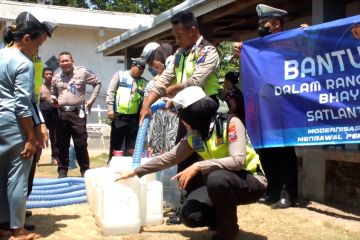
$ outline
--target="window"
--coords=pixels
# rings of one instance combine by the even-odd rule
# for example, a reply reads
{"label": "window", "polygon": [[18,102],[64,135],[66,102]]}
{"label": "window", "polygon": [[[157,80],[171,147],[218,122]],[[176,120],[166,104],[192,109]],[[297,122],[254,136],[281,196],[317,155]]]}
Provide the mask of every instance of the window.
{"label": "window", "polygon": [[59,68],[58,59],[54,56],[53,56],[49,58],[45,63],[46,66],[51,68],[55,71]]}

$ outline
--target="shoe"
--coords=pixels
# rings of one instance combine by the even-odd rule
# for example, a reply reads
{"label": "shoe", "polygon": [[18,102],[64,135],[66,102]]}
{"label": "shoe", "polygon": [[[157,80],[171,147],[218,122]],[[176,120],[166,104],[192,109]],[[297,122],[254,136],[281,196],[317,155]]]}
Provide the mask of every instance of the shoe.
{"label": "shoe", "polygon": [[180,208],[179,208],[174,211],[174,212],[169,215],[169,217],[166,222],[166,225],[177,225],[182,223],[180,217]]}
{"label": "shoe", "polygon": [[260,203],[268,205],[273,204],[276,202],[276,199],[275,199],[270,196],[271,195],[263,194],[258,201]]}
{"label": "shoe", "polygon": [[32,211],[28,210],[26,210],[25,217],[29,217],[32,216]]}
{"label": "shoe", "polygon": [[35,225],[31,224],[26,224],[25,222],[24,227],[24,229],[28,231],[34,231],[36,229]]}
{"label": "shoe", "polygon": [[171,215],[168,219],[167,218],[166,225],[177,225],[182,223],[180,217],[176,215],[172,216]]}
{"label": "shoe", "polygon": [[58,178],[66,178],[67,176],[67,170],[63,169],[61,169],[57,172],[59,173]]}
{"label": "shoe", "polygon": [[271,206],[272,209],[283,209],[291,207],[292,205],[291,201],[287,198],[281,198],[279,201],[272,205]]}

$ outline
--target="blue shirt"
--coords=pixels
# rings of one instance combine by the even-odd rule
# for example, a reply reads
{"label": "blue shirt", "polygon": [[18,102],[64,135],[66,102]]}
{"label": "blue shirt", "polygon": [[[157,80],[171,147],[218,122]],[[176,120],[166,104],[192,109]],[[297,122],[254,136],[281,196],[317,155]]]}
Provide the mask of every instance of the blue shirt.
{"label": "blue shirt", "polygon": [[0,50],[0,122],[5,121],[9,118],[22,118],[32,116],[34,111],[32,103],[34,84],[34,67],[32,62],[22,52],[15,48],[5,48]]}

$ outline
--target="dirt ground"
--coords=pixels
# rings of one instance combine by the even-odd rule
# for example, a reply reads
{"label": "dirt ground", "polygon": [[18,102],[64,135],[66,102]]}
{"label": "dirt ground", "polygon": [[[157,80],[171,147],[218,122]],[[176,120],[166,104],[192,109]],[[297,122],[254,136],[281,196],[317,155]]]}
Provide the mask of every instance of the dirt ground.
{"label": "dirt ground", "polygon": [[[302,201],[299,207],[280,210],[273,210],[269,206],[257,203],[238,207],[237,211],[238,217],[238,223],[241,229],[238,238],[244,240],[262,240],[271,239],[282,240],[286,239],[297,240],[342,240],[346,239],[351,240],[360,240],[360,209],[352,208],[348,206],[332,206],[311,202]],[[158,226],[144,227],[139,234],[120,236],[103,236],[100,228],[96,226],[94,217],[93,217],[87,204],[82,204],[46,209],[33,209],[33,216],[26,221],[35,224],[37,233],[41,234],[43,239],[63,240],[72,239],[95,239],[144,240],[183,240],[187,239],[202,240],[210,240],[213,233],[205,228],[192,229],[188,228],[183,225],[169,225],[163,224]],[[56,177],[56,167],[49,166],[48,153],[45,151],[37,171],[37,177]],[[93,167],[104,165],[106,158],[106,154],[95,152],[91,152]],[[79,176],[79,169],[70,170],[70,176]]]}

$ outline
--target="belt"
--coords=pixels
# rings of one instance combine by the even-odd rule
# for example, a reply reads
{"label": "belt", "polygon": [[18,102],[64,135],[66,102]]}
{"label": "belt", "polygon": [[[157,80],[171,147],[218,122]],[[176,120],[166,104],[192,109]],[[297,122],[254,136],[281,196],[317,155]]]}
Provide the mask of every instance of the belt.
{"label": "belt", "polygon": [[59,107],[60,111],[69,112],[73,112],[78,111],[83,107],[81,106],[61,106]]}

